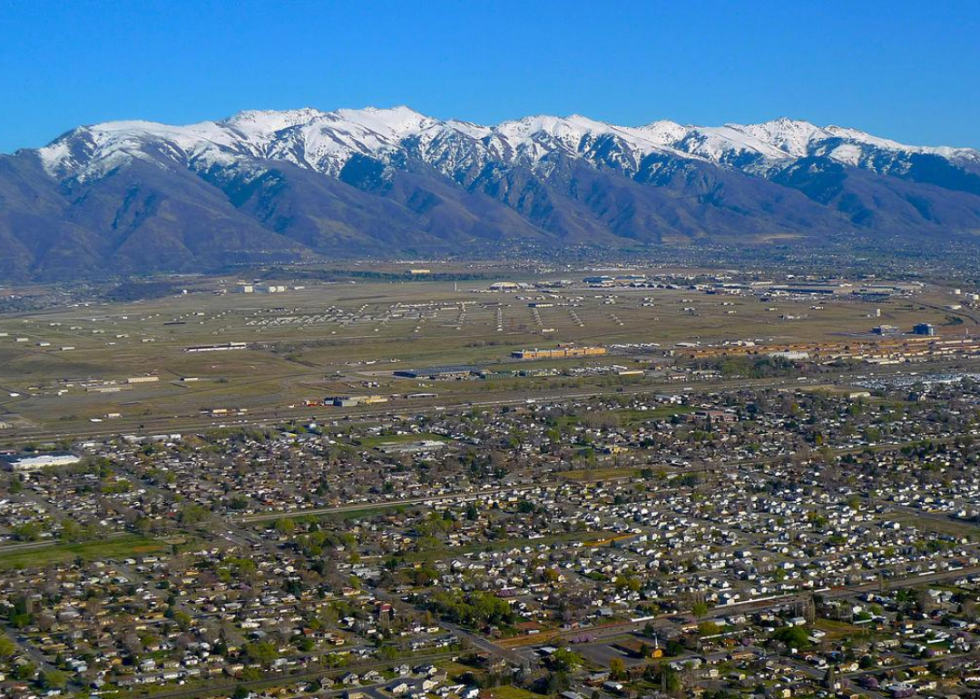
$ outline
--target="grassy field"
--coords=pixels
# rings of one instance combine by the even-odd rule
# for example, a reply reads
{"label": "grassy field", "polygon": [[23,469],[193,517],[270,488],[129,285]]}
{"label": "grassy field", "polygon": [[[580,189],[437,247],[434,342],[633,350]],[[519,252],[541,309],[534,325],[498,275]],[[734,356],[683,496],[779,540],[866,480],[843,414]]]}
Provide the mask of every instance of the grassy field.
{"label": "grassy field", "polygon": [[835,641],[849,638],[867,631],[866,627],[857,626],[842,622],[825,619],[818,619],[813,626],[826,632],[826,640],[831,641]]}
{"label": "grassy field", "polygon": [[[583,387],[608,384],[609,378],[539,377],[495,377],[487,381],[429,381],[393,377],[393,370],[441,364],[474,364],[495,371],[574,369],[612,365],[640,368],[632,358],[616,355],[563,361],[521,362],[509,357],[513,350],[572,342],[583,344],[706,342],[741,340],[775,343],[837,339],[885,323],[906,328],[917,322],[931,322],[942,328],[948,312],[940,309],[950,300],[937,288],[916,297],[870,302],[845,299],[804,299],[713,296],[687,289],[571,289],[558,292],[482,293],[493,280],[460,283],[365,281],[352,284],[317,282],[279,294],[214,294],[213,289],[234,289],[234,279],[209,279],[195,284],[196,293],[139,302],[83,306],[0,318],[0,419],[20,429],[71,430],[114,416],[121,429],[133,429],[141,422],[197,418],[202,410],[237,407],[273,416],[327,395],[437,393],[442,400],[545,390],[554,386]],[[248,342],[247,350],[189,353],[188,347],[231,342]],[[127,379],[150,374],[159,380],[131,385]],[[643,384],[644,377],[621,377],[619,385]],[[975,325],[967,315],[963,324],[945,331],[961,332]],[[551,302],[553,307],[530,309],[530,300]],[[628,421],[657,417],[648,413],[624,416]]]}
{"label": "grassy field", "polygon": [[639,475],[639,469],[633,468],[612,468],[579,469],[559,472],[557,475],[561,478],[573,481],[599,481],[613,479],[621,479],[634,478]]}
{"label": "grassy field", "polygon": [[68,562],[78,559],[86,561],[127,558],[127,557],[153,555],[169,550],[169,545],[163,542],[134,535],[127,535],[109,540],[72,544],[57,544],[34,549],[9,552],[0,552],[0,569],[44,567],[48,565]]}
{"label": "grassy field", "polygon": [[537,699],[540,695],[525,689],[511,685],[486,690],[486,693],[494,699]]}
{"label": "grassy field", "polygon": [[950,519],[946,519],[944,515],[936,517],[917,516],[912,514],[899,514],[893,518],[901,523],[903,527],[914,527],[920,530],[935,532],[975,541],[980,533],[980,528],[977,524],[964,521],[957,521]]}

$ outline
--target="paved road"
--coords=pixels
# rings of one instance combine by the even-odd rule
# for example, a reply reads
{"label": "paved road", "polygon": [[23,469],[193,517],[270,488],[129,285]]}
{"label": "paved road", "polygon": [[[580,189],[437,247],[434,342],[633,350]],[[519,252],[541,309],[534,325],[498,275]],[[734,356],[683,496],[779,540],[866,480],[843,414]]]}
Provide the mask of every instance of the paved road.
{"label": "paved road", "polygon": [[490,496],[508,492],[519,492],[548,486],[549,484],[528,486],[519,486],[473,491],[463,491],[445,494],[395,500],[365,503],[301,510],[270,512],[244,516],[238,520],[243,523],[252,523],[275,520],[285,517],[297,517],[311,515],[319,516],[366,510],[385,509],[394,507],[415,505],[456,499],[469,500],[476,500],[482,497]]}
{"label": "paved road", "polygon": [[[6,634],[17,646],[22,654],[27,656],[36,667],[43,673],[52,672],[60,672],[57,668],[47,660],[44,654],[26,638],[18,634],[16,629],[14,629],[8,625],[6,628]],[[76,691],[82,689],[83,685],[72,679],[67,686],[68,691]]]}
{"label": "paved road", "polygon": [[[443,652],[415,656],[394,661],[375,661],[364,663],[355,663],[343,668],[308,671],[282,675],[267,679],[252,681],[236,681],[220,682],[197,687],[168,691],[155,691],[160,688],[150,688],[141,693],[137,690],[127,697],[151,696],[155,699],[187,699],[218,694],[229,694],[239,687],[255,690],[337,676],[351,672],[359,673],[372,669],[384,669],[403,662],[409,662],[413,664],[426,663],[452,658],[457,654],[453,652]],[[342,690],[329,690],[323,694],[331,696],[339,696],[349,689],[357,691],[371,688],[375,689],[386,686],[388,682],[376,684],[350,687]]]}
{"label": "paved road", "polygon": [[[256,426],[296,419],[371,421],[394,416],[439,409],[452,410],[473,407],[488,407],[521,405],[529,401],[540,402],[594,398],[608,395],[639,394],[678,390],[677,384],[657,382],[634,386],[626,386],[614,391],[607,388],[578,391],[563,389],[545,390],[532,393],[513,391],[506,397],[490,400],[479,400],[486,392],[477,392],[470,396],[446,397],[454,402],[442,402],[439,398],[399,403],[388,403],[383,407],[352,408],[320,407],[274,408],[254,410],[246,417],[218,419],[196,415],[180,415],[167,417],[123,418],[107,423],[85,423],[54,431],[43,425],[29,429],[11,430],[3,436],[7,442],[19,444],[40,440],[56,441],[62,439],[100,439],[140,432],[144,434],[162,434],[184,431],[199,431],[225,426]],[[794,379],[776,378],[772,379],[741,379],[688,384],[707,390],[720,390],[750,387],[777,387],[801,384]]]}

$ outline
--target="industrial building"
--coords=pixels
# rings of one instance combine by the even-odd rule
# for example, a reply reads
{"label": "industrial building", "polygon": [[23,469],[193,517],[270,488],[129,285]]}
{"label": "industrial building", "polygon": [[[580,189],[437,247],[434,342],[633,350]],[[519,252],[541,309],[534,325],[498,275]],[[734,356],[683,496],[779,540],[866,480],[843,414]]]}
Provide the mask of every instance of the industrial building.
{"label": "industrial building", "polygon": [[607,349],[600,347],[561,347],[554,349],[542,349],[520,350],[511,353],[511,357],[516,359],[527,360],[556,359],[599,356],[606,355]]}
{"label": "industrial building", "polygon": [[125,380],[127,384],[154,383],[159,381],[159,376],[138,376],[136,377],[130,377]]}
{"label": "industrial building", "polygon": [[230,342],[218,344],[186,347],[185,351],[190,353],[211,352],[220,351],[243,350],[247,348],[247,343],[243,342]]}
{"label": "industrial building", "polygon": [[479,367],[471,365],[444,365],[424,368],[399,370],[394,372],[395,376],[414,379],[421,378],[426,378],[434,380],[445,380],[469,378],[480,375],[483,370]]}
{"label": "industrial building", "polygon": [[0,462],[6,470],[17,472],[28,472],[40,470],[48,467],[72,465],[79,463],[82,459],[74,454],[66,453],[45,453],[47,454],[9,455],[0,455]]}
{"label": "industrial building", "polygon": [[895,326],[883,324],[873,328],[872,331],[875,335],[889,336],[901,335],[901,330]]}
{"label": "industrial building", "polygon": [[324,404],[336,407],[355,407],[361,405],[369,405],[389,402],[388,398],[380,395],[369,395],[365,396],[340,396],[328,397],[324,399]]}
{"label": "industrial building", "polygon": [[533,288],[530,284],[522,282],[500,281],[502,282],[495,282],[488,287],[492,291],[513,291]]}

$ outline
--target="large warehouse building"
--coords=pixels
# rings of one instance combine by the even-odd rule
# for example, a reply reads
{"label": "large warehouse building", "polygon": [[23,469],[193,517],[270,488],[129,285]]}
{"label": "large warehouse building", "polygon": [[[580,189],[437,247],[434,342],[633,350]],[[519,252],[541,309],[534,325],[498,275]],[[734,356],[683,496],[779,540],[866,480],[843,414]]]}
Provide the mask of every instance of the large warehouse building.
{"label": "large warehouse building", "polygon": [[11,455],[0,455],[0,463],[7,470],[18,472],[25,472],[36,471],[47,467],[71,465],[81,462],[81,458],[73,454],[67,453],[47,453],[43,454]]}

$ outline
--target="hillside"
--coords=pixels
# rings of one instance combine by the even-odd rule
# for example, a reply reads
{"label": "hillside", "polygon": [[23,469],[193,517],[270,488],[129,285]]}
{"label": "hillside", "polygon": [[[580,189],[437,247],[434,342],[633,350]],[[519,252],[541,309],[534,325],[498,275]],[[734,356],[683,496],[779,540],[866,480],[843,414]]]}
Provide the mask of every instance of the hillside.
{"label": "hillside", "polygon": [[804,245],[863,240],[955,239],[980,234],[980,152],[968,149],[908,146],[852,129],[781,119],[761,124],[702,127],[659,121],[640,127],[617,126],[580,117],[531,117],[491,127],[429,117],[403,107],[380,110],[245,112],[222,121],[180,126],[143,122],[113,122],[74,129],[42,148],[0,156],[0,279],[53,279],[162,271],[202,271],[238,264],[359,256],[590,246],[616,248],[704,241],[735,246],[797,241]]}

